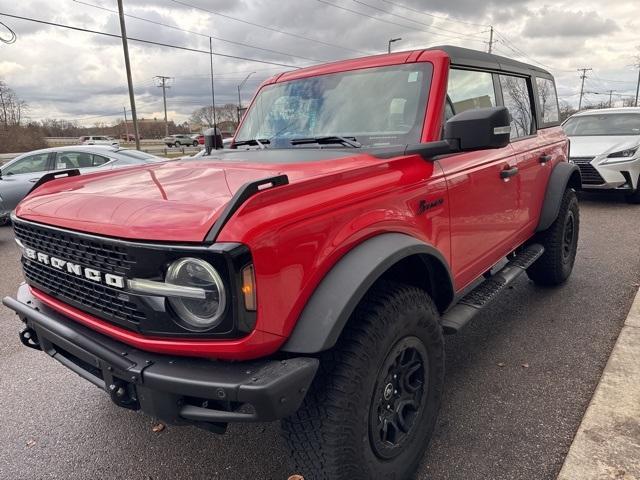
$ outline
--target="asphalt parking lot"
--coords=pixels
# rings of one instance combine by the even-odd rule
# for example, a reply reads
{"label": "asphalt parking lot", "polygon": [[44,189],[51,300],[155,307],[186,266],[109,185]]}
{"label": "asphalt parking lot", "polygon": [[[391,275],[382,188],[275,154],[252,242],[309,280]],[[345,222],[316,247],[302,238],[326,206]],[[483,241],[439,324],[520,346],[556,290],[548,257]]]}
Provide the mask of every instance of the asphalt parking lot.
{"label": "asphalt parking lot", "polygon": [[[581,200],[581,234],[578,257],[573,276],[567,284],[555,290],[536,287],[523,277],[458,336],[447,339],[447,374],[444,402],[435,436],[425,455],[418,479],[554,479],[558,473],[640,283],[640,206],[631,206],[615,196],[582,195]],[[258,479],[286,479],[290,472],[284,442],[278,437],[278,424],[231,426],[226,436],[217,436],[197,429],[171,427],[154,434],[152,419],[114,406],[105,394],[39,352],[23,348],[17,337],[20,324],[11,311],[0,307],[0,403],[3,415],[0,424],[0,477],[10,479],[93,478],[165,479],[169,478]],[[21,278],[18,255],[9,227],[0,227],[0,296],[13,294]]]}

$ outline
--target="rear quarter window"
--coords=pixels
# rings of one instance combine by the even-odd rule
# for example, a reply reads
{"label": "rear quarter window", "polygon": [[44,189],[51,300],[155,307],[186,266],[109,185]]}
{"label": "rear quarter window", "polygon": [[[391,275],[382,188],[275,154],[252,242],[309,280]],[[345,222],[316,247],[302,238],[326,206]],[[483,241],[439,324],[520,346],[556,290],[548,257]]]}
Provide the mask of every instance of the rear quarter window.
{"label": "rear quarter window", "polygon": [[539,106],[541,120],[544,125],[553,125],[559,123],[559,111],[557,95],[554,81],[546,78],[536,78],[536,82],[538,97],[538,108]]}

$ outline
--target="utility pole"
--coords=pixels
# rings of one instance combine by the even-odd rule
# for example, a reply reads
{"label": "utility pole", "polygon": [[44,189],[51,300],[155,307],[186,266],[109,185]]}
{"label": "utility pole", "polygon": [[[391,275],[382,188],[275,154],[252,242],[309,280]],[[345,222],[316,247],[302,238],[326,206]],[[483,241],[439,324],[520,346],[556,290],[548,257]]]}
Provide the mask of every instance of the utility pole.
{"label": "utility pole", "polygon": [[610,109],[612,106],[612,96],[614,91],[613,90],[609,90],[609,105],[608,105]]}
{"label": "utility pole", "polygon": [[212,38],[209,36],[210,56],[210,62],[211,84],[212,108],[213,129],[218,128],[216,127],[217,121],[216,122],[215,100],[214,80],[213,57]]}
{"label": "utility pole", "polygon": [[123,6],[123,0],[117,0],[121,31],[121,35],[123,46],[127,78],[133,124],[135,137],[136,149],[140,151],[140,143],[136,109],[131,70],[128,48],[128,43],[127,39],[124,13]]}
{"label": "utility pole", "polygon": [[493,49],[494,37],[494,30],[493,26],[490,26],[490,36],[488,46],[488,53],[491,54]]}
{"label": "utility pole", "polygon": [[636,90],[635,103],[635,107],[638,107],[639,98],[640,88],[640,57],[638,57],[639,63],[636,65],[638,69],[638,78]]}
{"label": "utility pole", "polygon": [[581,109],[584,92],[584,86],[585,80],[587,77],[586,72],[591,71],[592,71],[592,68],[582,68],[577,70],[578,72],[582,72],[582,74],[580,77],[582,81],[581,86],[580,96],[579,103],[578,111],[582,110]]}
{"label": "utility pole", "polygon": [[128,142],[129,140],[129,134],[127,116],[126,111],[126,107],[123,107],[124,116],[126,140],[124,141]]}
{"label": "utility pole", "polygon": [[247,82],[251,75],[255,74],[257,72],[250,72],[246,77],[237,87],[238,95],[238,102],[237,117],[238,125],[240,124],[241,118],[240,112],[242,108],[241,95],[241,89],[245,84]]}
{"label": "utility pole", "polygon": [[168,121],[167,114],[166,93],[166,89],[171,87],[167,85],[167,81],[171,79],[171,77],[163,76],[158,75],[158,76],[153,77],[158,79],[161,83],[156,87],[162,88],[163,93],[164,111],[165,132],[165,136],[169,136]]}
{"label": "utility pole", "polygon": [[388,44],[388,52],[390,55],[391,51],[391,44],[402,40],[402,38],[391,38],[393,39],[389,39]]}

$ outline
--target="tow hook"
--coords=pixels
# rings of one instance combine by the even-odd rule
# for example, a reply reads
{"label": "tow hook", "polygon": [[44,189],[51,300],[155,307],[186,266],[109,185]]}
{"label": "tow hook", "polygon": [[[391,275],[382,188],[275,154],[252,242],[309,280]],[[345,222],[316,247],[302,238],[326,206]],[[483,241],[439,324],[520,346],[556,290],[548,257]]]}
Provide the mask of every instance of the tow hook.
{"label": "tow hook", "polygon": [[28,327],[19,333],[20,342],[27,347],[32,348],[37,350],[41,350],[40,344],[38,340],[36,332],[31,328]]}
{"label": "tow hook", "polygon": [[114,379],[114,380],[108,387],[108,392],[113,402],[117,405],[127,409],[136,410],[140,410],[140,405],[135,395],[135,391],[133,387],[127,383],[119,380]]}

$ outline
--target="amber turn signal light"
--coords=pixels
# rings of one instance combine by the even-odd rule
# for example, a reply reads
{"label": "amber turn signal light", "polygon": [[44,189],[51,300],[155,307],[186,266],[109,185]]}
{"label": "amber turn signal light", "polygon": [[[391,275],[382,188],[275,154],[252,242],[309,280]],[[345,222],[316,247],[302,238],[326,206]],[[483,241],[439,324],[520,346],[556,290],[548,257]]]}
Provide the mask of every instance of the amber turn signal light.
{"label": "amber turn signal light", "polygon": [[245,308],[250,311],[256,311],[256,299],[255,276],[254,267],[252,264],[245,267],[242,271],[242,291],[244,299]]}

